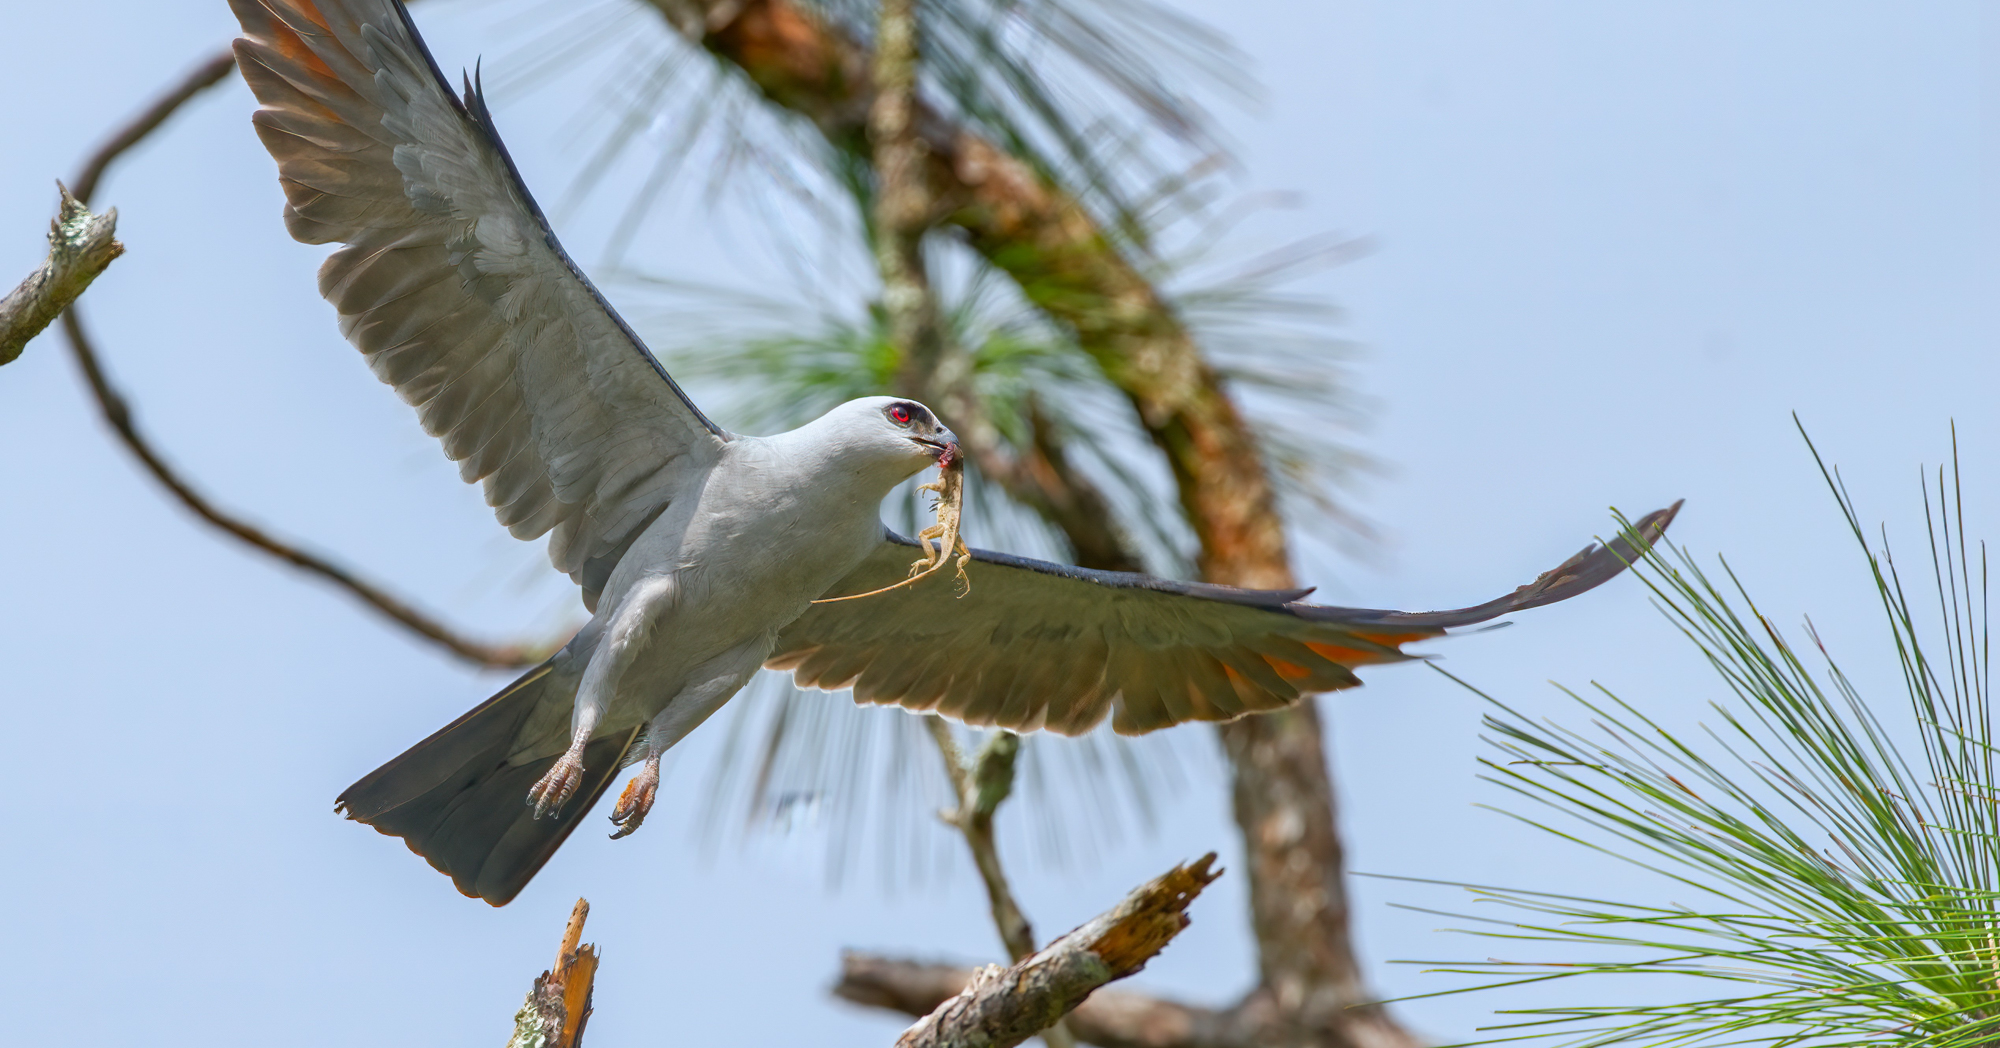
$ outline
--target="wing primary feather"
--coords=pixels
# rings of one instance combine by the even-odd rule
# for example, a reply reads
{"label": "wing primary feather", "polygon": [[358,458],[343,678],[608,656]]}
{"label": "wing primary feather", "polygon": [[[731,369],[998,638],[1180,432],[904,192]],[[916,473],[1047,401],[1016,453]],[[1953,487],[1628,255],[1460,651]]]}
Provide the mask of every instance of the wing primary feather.
{"label": "wing primary feather", "polygon": [[234,44],[240,70],[261,104],[252,125],[278,165],[288,227],[300,241],[344,244],[321,268],[321,289],[342,315],[342,332],[417,411],[469,481],[504,473],[486,492],[503,524],[523,539],[559,530],[565,540],[551,551],[566,570],[571,547],[584,554],[616,547],[718,458],[728,436],[694,404],[563,249],[501,139],[477,75],[466,77],[463,97],[451,87],[404,6],[394,0],[230,0],[245,33]]}
{"label": "wing primary feather", "polygon": [[[1576,596],[1614,576],[1660,536],[1681,505],[1677,503],[1635,522],[1636,543],[1626,536],[1593,546],[1503,598],[1455,611],[1412,613],[1303,604],[1304,590],[1252,591],[1074,568],[976,550],[969,570],[973,587],[962,600],[952,585],[913,586],[889,600],[817,604],[780,633],[770,665],[793,667],[801,684],[831,687],[852,682],[857,701],[931,710],[972,723],[1080,734],[1110,718],[1113,731],[1133,735],[1192,720],[1221,720],[1295,704],[1303,694],[1355,687],[1354,666],[1412,660],[1399,646],[1504,614]],[[902,579],[915,542],[885,530],[881,544],[860,567],[828,589],[828,594],[867,593]]]}
{"label": "wing primary feather", "polygon": [[[527,191],[516,166],[504,144],[493,121],[480,84],[468,81],[467,97],[472,118],[503,163],[522,204],[535,219],[543,232],[545,244],[567,268],[627,340],[632,348],[671,390],[691,414],[719,440],[729,440],[729,434],[707,417],[692,401],[622,317],[567,254],[555,237],[551,226],[538,204]],[[435,74],[438,69],[427,47],[423,47],[406,9],[399,2],[396,6]]]}

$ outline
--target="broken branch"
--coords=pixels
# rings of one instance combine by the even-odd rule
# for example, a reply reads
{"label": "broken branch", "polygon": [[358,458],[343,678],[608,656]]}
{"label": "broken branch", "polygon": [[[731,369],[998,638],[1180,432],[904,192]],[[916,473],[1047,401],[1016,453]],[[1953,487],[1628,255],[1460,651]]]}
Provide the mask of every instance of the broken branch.
{"label": "broken branch", "polygon": [[569,919],[555,965],[536,978],[529,994],[514,1018],[515,1028],[506,1048],[578,1048],[591,1008],[592,995],[599,956],[594,945],[580,944],[580,935],[590,907],[585,899],[579,897]]}
{"label": "broken branch", "polygon": [[[1144,994],[1107,988],[1096,991],[1063,1020],[1078,1041],[1104,1048],[1260,1048],[1284,1040],[1245,1005],[1220,1010],[1189,1005]],[[841,973],[833,994],[851,1002],[922,1017],[963,991],[974,976],[974,969],[951,964],[927,962],[851,952],[843,954]]]}
{"label": "broken branch", "polygon": [[116,209],[100,215],[91,213],[61,182],[57,183],[62,202],[48,234],[50,254],[43,263],[0,302],[0,366],[16,359],[26,344],[57,318],[125,248],[115,237]]}
{"label": "broken branch", "polygon": [[897,1048],[972,1048],[1010,1048],[1054,1024],[1104,984],[1136,973],[1189,923],[1184,909],[1221,871],[1210,871],[1216,856],[1211,853],[1189,866],[1179,866],[1133,892],[1121,904],[1051,943],[1048,947],[1006,969],[991,965],[977,970],[962,990],[907,1030],[896,1043]]}

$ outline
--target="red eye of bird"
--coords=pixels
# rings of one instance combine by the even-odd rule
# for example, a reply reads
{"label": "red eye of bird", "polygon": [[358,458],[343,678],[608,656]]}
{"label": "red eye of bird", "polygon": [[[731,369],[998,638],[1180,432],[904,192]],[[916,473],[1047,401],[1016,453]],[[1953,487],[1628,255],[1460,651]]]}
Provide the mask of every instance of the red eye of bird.
{"label": "red eye of bird", "polygon": [[890,417],[899,424],[908,424],[912,418],[909,409],[901,405],[894,405],[889,410]]}

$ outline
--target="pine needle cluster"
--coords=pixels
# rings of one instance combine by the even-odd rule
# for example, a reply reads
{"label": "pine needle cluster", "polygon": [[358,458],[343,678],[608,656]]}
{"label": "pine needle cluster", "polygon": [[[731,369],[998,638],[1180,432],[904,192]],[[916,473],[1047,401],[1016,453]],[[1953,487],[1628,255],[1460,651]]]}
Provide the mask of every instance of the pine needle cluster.
{"label": "pine needle cluster", "polygon": [[[1699,904],[1625,902],[1522,890],[1470,887],[1477,898],[1508,910],[1506,919],[1480,918],[1471,931],[1525,949],[1599,959],[1450,965],[1446,970],[1486,976],[1483,990],[1584,977],[1680,975],[1702,991],[1677,1003],[1542,1007],[1505,1012],[1490,1041],[1535,1040],[1568,1046],[1772,1046],[1946,1048],[2000,1045],[2000,779],[1996,779],[1985,549],[1965,539],[1957,467],[1924,486],[1930,557],[1919,578],[1904,578],[1883,541],[1873,549],[1839,475],[1822,470],[1864,556],[1906,696],[1866,697],[1806,623],[1812,650],[1804,655],[1762,614],[1725,561],[1716,582],[1678,547],[1655,551],[1637,568],[1668,618],[1703,652],[1729,695],[1701,736],[1671,731],[1607,690],[1571,695],[1595,723],[1587,733],[1536,721],[1501,703],[1486,723],[1495,754],[1485,776],[1540,813],[1510,812],[1527,826],[1661,874]],[[1591,978],[1590,992],[1638,990],[1639,982]]]}

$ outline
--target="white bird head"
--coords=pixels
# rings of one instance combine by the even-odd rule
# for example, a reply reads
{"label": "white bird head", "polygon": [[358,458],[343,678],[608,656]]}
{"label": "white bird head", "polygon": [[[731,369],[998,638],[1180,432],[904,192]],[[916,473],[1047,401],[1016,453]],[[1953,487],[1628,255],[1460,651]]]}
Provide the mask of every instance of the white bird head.
{"label": "white bird head", "polygon": [[855,399],[837,406],[807,426],[834,440],[839,446],[842,458],[851,461],[858,459],[879,467],[887,478],[894,484],[932,465],[947,466],[958,459],[961,453],[957,437],[939,422],[932,410],[913,400],[880,396]]}

